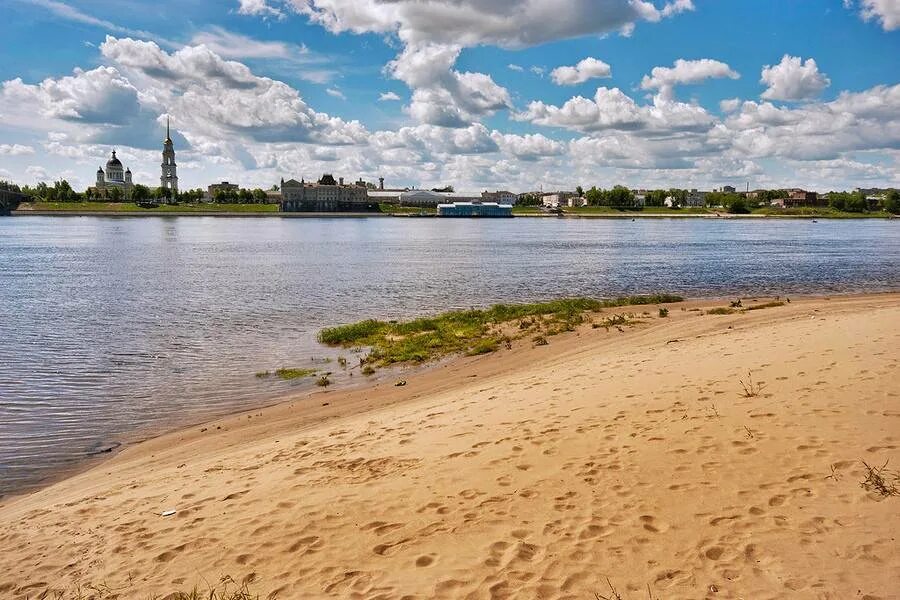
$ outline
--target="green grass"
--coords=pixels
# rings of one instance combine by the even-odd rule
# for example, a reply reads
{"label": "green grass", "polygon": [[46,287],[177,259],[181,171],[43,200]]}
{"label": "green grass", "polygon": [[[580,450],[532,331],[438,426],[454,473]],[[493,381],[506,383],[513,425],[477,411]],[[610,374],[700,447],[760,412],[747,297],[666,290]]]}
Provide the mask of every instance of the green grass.
{"label": "green grass", "polygon": [[394,204],[387,204],[383,203],[379,205],[380,212],[388,214],[436,214],[436,208],[427,208],[408,206],[402,206]]}
{"label": "green grass", "polygon": [[[318,371],[314,369],[290,368],[283,368],[277,369],[274,373],[275,376],[283,380],[292,380],[314,376]],[[274,374],[266,370],[261,372],[257,372],[255,376],[258,378],[268,378]]]}
{"label": "green grass", "polygon": [[321,343],[331,346],[372,348],[366,362],[381,366],[401,363],[420,363],[453,354],[479,355],[496,351],[501,344],[510,341],[502,330],[503,325],[518,322],[518,330],[525,332],[544,329],[547,336],[570,330],[584,321],[584,314],[608,308],[630,305],[658,304],[681,301],[682,297],[665,294],[646,296],[635,296],[606,300],[583,298],[572,298],[525,304],[498,304],[486,309],[454,311],[404,322],[387,322],[370,319],[355,323],[321,330],[318,337]]}
{"label": "green grass", "polygon": [[29,210],[53,212],[111,212],[152,214],[157,213],[189,213],[193,212],[252,213],[271,213],[278,212],[278,204],[229,204],[183,203],[175,205],[164,204],[154,208],[143,208],[134,203],[90,202],[85,202],[33,202],[20,204],[19,211],[25,211]]}
{"label": "green grass", "polygon": [[790,216],[813,217],[826,219],[831,218],[841,219],[864,218],[886,218],[891,215],[883,211],[863,212],[851,212],[841,211],[827,207],[805,207],[789,208],[765,207],[751,211],[754,214],[773,216]]}
{"label": "green grass", "polygon": [[541,208],[536,206],[518,206],[514,205],[512,211],[514,215],[542,214],[543,212]]}

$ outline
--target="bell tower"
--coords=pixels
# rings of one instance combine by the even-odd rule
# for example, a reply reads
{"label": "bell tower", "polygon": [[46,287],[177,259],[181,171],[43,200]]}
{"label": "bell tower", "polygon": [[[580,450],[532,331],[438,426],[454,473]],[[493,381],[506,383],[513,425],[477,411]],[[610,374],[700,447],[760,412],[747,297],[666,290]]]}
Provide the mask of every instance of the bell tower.
{"label": "bell tower", "polygon": [[170,134],[169,119],[167,115],[167,128],[162,155],[161,172],[160,187],[171,191],[171,199],[174,200],[178,192],[178,185],[177,168],[175,160],[175,153]]}

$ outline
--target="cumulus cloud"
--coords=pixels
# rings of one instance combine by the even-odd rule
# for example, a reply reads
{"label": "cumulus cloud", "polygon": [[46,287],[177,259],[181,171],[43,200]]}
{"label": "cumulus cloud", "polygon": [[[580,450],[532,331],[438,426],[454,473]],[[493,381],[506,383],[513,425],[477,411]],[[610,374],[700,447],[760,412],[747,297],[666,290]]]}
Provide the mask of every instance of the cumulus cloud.
{"label": "cumulus cloud", "polygon": [[574,85],[579,84],[594,78],[607,78],[611,77],[611,70],[610,65],[598,59],[592,57],[588,57],[578,62],[575,66],[561,66],[554,69],[551,73],[552,80],[558,85]]}
{"label": "cumulus cloud", "polygon": [[205,46],[186,47],[170,54],[152,42],[108,37],[100,48],[103,56],[125,72],[131,80],[137,81],[145,91],[141,102],[171,112],[196,134],[213,138],[221,138],[223,134],[270,142],[285,141],[308,142],[313,141],[326,144],[359,143],[367,133],[358,121],[348,122],[311,109],[296,90],[281,81],[255,75],[245,64],[225,60]]}
{"label": "cumulus cloud", "polygon": [[668,98],[673,96],[674,87],[678,85],[699,83],[707,79],[722,78],[739,79],[739,74],[726,63],[711,59],[705,58],[697,60],[691,60],[677,59],[672,67],[654,67],[649,75],[644,76],[641,83],[641,88],[647,90],[657,89],[660,95]]}
{"label": "cumulus cloud", "polygon": [[488,3],[483,0],[458,0],[454,2],[439,0],[394,0],[390,3],[379,0],[290,0],[293,8],[333,32],[378,33],[396,34],[405,44],[440,43],[467,46],[490,44],[511,48],[520,48],[557,40],[613,31],[636,21],[657,21],[694,8],[691,0],[678,0],[659,6],[645,0],[570,0],[562,12],[556,0],[496,0]]}
{"label": "cumulus cloud", "polygon": [[0,155],[8,155],[12,156],[34,154],[34,148],[30,146],[18,144],[0,144]]}
{"label": "cumulus cloud", "polygon": [[518,72],[523,72],[525,71],[524,67],[521,66],[517,64],[512,64],[512,63],[507,65],[508,69]]}
{"label": "cumulus cloud", "polygon": [[400,101],[401,99],[399,95],[394,92],[390,91],[388,92],[384,92],[379,95],[379,101]]}
{"label": "cumulus cloud", "polygon": [[346,97],[342,91],[336,88],[327,88],[326,93],[331,96],[342,100],[346,100]]}
{"label": "cumulus cloud", "polygon": [[824,73],[820,73],[815,60],[810,58],[804,62],[801,57],[796,57],[785,54],[779,64],[773,66],[767,65],[762,69],[760,82],[767,85],[768,89],[763,92],[762,98],[773,100],[797,101],[816,97],[832,82]]}
{"label": "cumulus cloud", "polygon": [[[866,21],[874,20],[879,22],[885,31],[890,31],[900,28],[900,2],[897,0],[859,0],[858,4],[860,13],[861,18]],[[854,8],[857,4],[852,0],[844,0],[845,7],[850,8]]]}
{"label": "cumulus cloud", "polygon": [[502,151],[524,161],[535,161],[541,158],[562,155],[566,150],[566,144],[548,138],[541,134],[528,134],[524,135],[506,134],[495,131],[490,135]]}
{"label": "cumulus cloud", "polygon": [[576,96],[565,102],[562,106],[548,105],[541,101],[531,102],[525,111],[513,115],[515,119],[540,125],[563,128],[581,132],[598,132],[610,130],[627,131],[639,131],[644,135],[664,135],[681,131],[705,131],[713,125],[713,119],[701,106],[668,100],[657,96],[651,105],[639,105],[618,88],[599,87],[592,99]]}
{"label": "cumulus cloud", "polygon": [[834,160],[846,152],[868,150],[900,150],[900,84],[892,86],[877,86],[861,92],[844,92],[831,102],[805,104],[795,108],[777,107],[768,102],[744,102],[739,111],[731,115],[712,132],[711,136],[729,140],[734,151],[748,157],[784,157],[799,160]]}
{"label": "cumulus cloud", "polygon": [[473,72],[460,72],[452,68],[461,52],[460,46],[429,43],[421,45],[407,46],[399,56],[388,64],[387,69],[396,78],[402,81],[414,90],[407,112],[420,123],[452,127],[465,127],[477,119],[512,105],[508,90],[497,84],[488,74]]}

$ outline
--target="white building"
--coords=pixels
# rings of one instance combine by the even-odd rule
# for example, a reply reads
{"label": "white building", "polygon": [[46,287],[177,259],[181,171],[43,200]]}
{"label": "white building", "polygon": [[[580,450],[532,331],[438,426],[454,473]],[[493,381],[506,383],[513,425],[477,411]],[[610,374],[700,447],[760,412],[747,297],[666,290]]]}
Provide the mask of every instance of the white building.
{"label": "white building", "polygon": [[169,201],[174,201],[178,193],[178,185],[177,168],[175,160],[175,153],[172,141],[170,137],[169,121],[167,117],[167,127],[162,156],[160,186],[162,189],[166,189],[170,191]]}
{"label": "white building", "polygon": [[502,205],[515,205],[518,199],[517,195],[511,192],[502,190],[492,192],[486,191],[482,191],[481,198],[483,202],[495,202]]}
{"label": "white building", "polygon": [[105,173],[102,167],[97,169],[95,186],[97,190],[109,190],[113,188],[117,188],[121,190],[123,199],[131,197],[132,181],[132,175],[130,169],[125,169],[122,163],[116,156],[116,151],[112,150],[111,158],[107,161]]}

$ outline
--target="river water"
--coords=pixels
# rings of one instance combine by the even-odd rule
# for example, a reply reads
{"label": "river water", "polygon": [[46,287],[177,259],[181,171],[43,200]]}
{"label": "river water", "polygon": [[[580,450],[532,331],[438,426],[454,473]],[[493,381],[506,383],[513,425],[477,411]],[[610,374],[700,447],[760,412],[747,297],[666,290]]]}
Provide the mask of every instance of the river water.
{"label": "river water", "polygon": [[497,303],[582,295],[604,297],[666,291],[692,297],[841,293],[900,289],[900,223],[881,220],[847,220],[585,219],[448,220],[404,218],[314,218],[306,219],[168,217],[129,218],[79,217],[15,217],[0,219],[0,495],[21,492],[140,431],[155,431],[254,405],[312,384],[257,378],[254,373],[284,366],[321,366],[338,352],[318,346],[314,336],[321,327],[371,317],[394,318]]}

